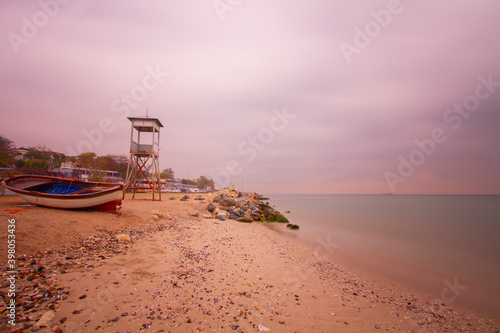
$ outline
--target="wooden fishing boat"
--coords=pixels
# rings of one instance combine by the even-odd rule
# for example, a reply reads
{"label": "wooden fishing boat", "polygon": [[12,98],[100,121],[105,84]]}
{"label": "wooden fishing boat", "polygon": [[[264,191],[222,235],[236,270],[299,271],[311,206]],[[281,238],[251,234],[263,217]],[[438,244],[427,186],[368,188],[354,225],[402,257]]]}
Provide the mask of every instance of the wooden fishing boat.
{"label": "wooden fishing boat", "polygon": [[116,207],[121,205],[123,185],[110,183],[86,182],[72,179],[47,176],[23,175],[9,177],[3,180],[1,184],[4,187],[12,191],[28,202],[37,205],[51,208],[66,209],[90,209],[102,211],[112,212],[116,211]]}

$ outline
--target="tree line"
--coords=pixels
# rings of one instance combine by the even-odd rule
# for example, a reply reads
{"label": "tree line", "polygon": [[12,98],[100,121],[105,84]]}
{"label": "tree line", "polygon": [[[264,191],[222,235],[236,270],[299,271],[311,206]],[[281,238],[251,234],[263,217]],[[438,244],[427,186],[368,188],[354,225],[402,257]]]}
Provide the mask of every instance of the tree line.
{"label": "tree line", "polygon": [[[60,167],[63,162],[74,162],[76,166],[90,170],[103,170],[119,172],[124,178],[126,174],[128,165],[128,158],[124,155],[111,155],[99,156],[93,152],[86,152],[76,156],[66,156],[63,154],[53,152],[48,148],[44,146],[35,146],[27,148],[27,152],[20,159],[17,153],[15,143],[0,134],[0,168],[13,169],[8,171],[10,173],[16,173],[14,169],[48,170]],[[210,185],[214,190],[214,181],[203,176],[193,180],[187,179],[181,179],[182,184],[195,185],[199,188],[205,188]],[[166,168],[160,174],[160,178],[165,179],[175,179],[175,172],[170,168]],[[99,181],[99,176],[97,172],[91,178],[92,180]],[[6,176],[7,171],[5,171],[0,176]]]}

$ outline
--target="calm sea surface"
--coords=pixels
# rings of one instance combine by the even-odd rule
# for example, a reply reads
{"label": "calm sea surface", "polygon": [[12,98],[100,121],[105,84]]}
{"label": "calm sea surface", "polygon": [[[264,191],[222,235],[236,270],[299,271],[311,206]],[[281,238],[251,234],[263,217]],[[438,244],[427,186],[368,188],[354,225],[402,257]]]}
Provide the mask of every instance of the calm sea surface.
{"label": "calm sea surface", "polygon": [[286,215],[291,222],[299,225],[301,230],[291,231],[279,225],[272,227],[290,236],[313,244],[319,252],[331,255],[342,264],[368,274],[399,282],[428,293],[448,304],[472,309],[500,318],[500,196],[464,195],[268,195],[270,204]]}

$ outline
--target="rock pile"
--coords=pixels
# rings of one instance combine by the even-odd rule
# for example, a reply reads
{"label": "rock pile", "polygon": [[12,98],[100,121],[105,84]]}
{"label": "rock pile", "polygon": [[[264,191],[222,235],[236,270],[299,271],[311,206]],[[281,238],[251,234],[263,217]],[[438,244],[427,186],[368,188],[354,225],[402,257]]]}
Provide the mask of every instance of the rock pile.
{"label": "rock pile", "polygon": [[223,221],[227,219],[232,219],[240,222],[249,223],[254,221],[287,223],[287,227],[291,229],[299,229],[298,225],[290,224],[288,219],[281,213],[277,210],[270,206],[268,202],[263,202],[264,198],[256,193],[249,193],[244,195],[240,192],[226,189],[215,193],[211,199],[212,203],[208,203],[207,210],[217,219]]}

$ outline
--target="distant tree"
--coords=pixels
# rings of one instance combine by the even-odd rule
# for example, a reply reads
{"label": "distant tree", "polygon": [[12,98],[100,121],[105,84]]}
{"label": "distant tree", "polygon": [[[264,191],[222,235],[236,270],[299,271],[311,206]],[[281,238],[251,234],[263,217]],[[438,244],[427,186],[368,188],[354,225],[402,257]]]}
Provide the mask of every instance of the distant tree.
{"label": "distant tree", "polygon": [[10,140],[4,137],[5,136],[0,136],[0,167],[7,167],[7,166],[12,164],[13,162],[13,155],[15,147],[14,143]]}
{"label": "distant tree", "polygon": [[28,148],[28,152],[25,155],[27,159],[36,159],[49,160],[51,155],[50,149],[44,146],[41,145]]}
{"label": "distant tree", "polygon": [[200,176],[196,181],[196,183],[197,187],[201,189],[205,188],[209,186],[213,188],[212,189],[214,188],[214,184],[213,180],[209,179],[204,176]]}
{"label": "distant tree", "polygon": [[128,158],[124,155],[107,155],[110,157],[114,160],[115,164],[115,168],[114,170],[121,173],[124,178],[127,170],[128,164]]}
{"label": "distant tree", "polygon": [[96,182],[105,182],[107,180],[105,176],[97,172],[94,172],[94,174],[93,172],[89,178],[89,181]]}
{"label": "distant tree", "polygon": [[182,184],[189,185],[196,185],[196,183],[192,180],[186,179],[182,179]]}
{"label": "distant tree", "polygon": [[25,164],[25,161],[20,159],[15,159],[14,162],[15,167],[18,168],[23,168]]}
{"label": "distant tree", "polygon": [[94,171],[96,168],[96,154],[93,152],[87,152],[79,154],[78,159],[77,158],[78,163],[81,167],[86,169],[89,170],[89,177],[90,179],[93,175]]}
{"label": "distant tree", "polygon": [[120,173],[121,173],[122,177],[125,177],[126,171],[127,173],[128,163],[118,163],[116,167],[116,171]]}
{"label": "distant tree", "polygon": [[78,156],[77,160],[80,166],[86,168],[95,168],[96,164],[96,157],[97,155],[93,152],[84,152],[86,153],[82,153]]}
{"label": "distant tree", "polygon": [[96,169],[103,170],[115,170],[116,168],[116,163],[114,159],[110,156],[109,155],[105,156],[100,156],[95,158]]}
{"label": "distant tree", "polygon": [[167,168],[162,171],[160,175],[160,178],[173,179],[174,179],[174,172],[171,168]]}
{"label": "distant tree", "polygon": [[24,162],[24,168],[27,169],[38,170],[42,170],[47,169],[48,165],[48,161],[41,159],[31,159]]}
{"label": "distant tree", "polygon": [[52,166],[54,168],[59,168],[62,162],[62,159],[54,159]]}
{"label": "distant tree", "polygon": [[128,157],[124,155],[106,155],[112,158],[117,164],[122,163],[127,163],[128,165]]}

